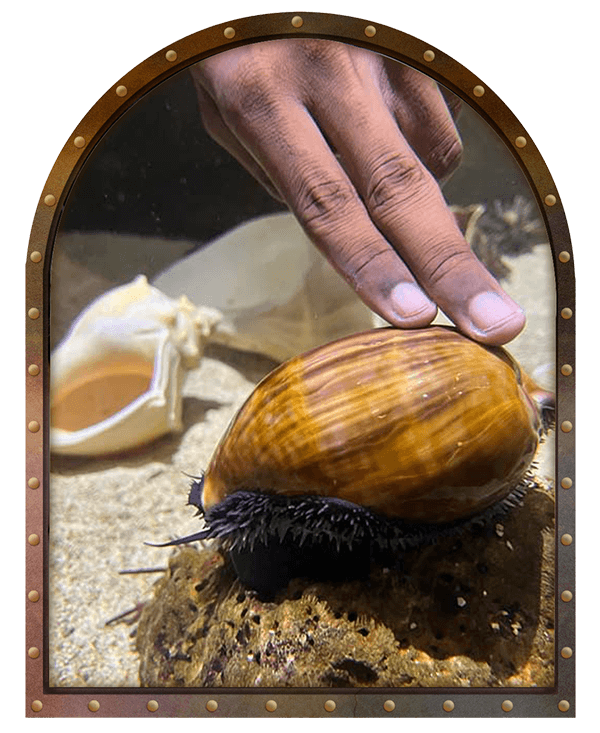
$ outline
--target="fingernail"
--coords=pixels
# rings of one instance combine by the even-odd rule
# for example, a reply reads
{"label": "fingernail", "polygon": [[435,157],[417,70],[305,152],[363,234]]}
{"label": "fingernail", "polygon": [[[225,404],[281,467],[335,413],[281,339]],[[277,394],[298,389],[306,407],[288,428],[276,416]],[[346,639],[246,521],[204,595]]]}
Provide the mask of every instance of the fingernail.
{"label": "fingernail", "polygon": [[410,283],[400,283],[394,287],[390,294],[390,298],[393,304],[395,312],[402,318],[407,318],[417,316],[427,309],[431,309],[434,305],[421,290],[417,285]]}
{"label": "fingernail", "polygon": [[479,294],[471,299],[468,306],[469,316],[474,326],[479,330],[485,333],[499,328],[514,319],[523,319],[523,310],[518,306],[505,301],[502,297],[493,292],[485,292]]}

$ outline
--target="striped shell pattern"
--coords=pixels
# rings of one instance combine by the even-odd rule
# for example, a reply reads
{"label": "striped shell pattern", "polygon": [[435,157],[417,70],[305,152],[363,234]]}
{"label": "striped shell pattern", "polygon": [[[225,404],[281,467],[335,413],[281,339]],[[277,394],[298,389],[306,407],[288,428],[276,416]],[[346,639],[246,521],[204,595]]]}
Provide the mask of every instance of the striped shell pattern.
{"label": "striped shell pattern", "polygon": [[362,505],[384,516],[419,522],[444,523],[472,515],[505,498],[522,478],[534,457],[543,429],[541,409],[535,399],[538,389],[503,348],[487,348],[443,326],[416,330],[377,329],[335,341],[292,359],[271,372],[255,389],[232,422],[216,450],[204,477],[202,504],[206,511],[235,491],[248,490],[291,496],[329,496]]}

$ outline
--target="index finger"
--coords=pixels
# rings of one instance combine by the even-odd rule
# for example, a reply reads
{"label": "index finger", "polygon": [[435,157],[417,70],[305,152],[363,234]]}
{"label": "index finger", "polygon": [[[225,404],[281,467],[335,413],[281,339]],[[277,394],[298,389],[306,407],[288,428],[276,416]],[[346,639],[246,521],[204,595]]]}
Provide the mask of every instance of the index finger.
{"label": "index finger", "polygon": [[464,333],[481,342],[493,345],[503,344],[515,337],[524,328],[525,316],[521,308],[505,293],[497,282],[475,256],[460,232],[435,180],[408,144],[374,85],[349,86],[334,101],[319,105],[314,111],[319,123],[342,157],[351,179],[360,193],[371,218],[395,249],[425,291],[444,311]]}
{"label": "index finger", "polygon": [[224,111],[224,119],[260,164],[294,212],[308,235],[353,287],[365,303],[391,323],[400,327],[420,327],[430,324],[437,311],[436,306],[422,291],[408,268],[374,224],[354,186],[338,162],[316,124],[304,106],[293,98],[287,97],[262,107],[259,114]]}

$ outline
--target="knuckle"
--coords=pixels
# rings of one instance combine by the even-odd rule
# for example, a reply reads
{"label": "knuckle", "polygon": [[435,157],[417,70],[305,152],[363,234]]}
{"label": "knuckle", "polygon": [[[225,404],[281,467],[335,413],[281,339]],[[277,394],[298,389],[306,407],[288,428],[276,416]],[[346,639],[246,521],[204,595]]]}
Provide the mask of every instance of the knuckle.
{"label": "knuckle", "polygon": [[329,63],[332,56],[332,45],[325,43],[320,39],[304,39],[301,47],[303,55],[309,63]]}
{"label": "knuckle", "polygon": [[321,39],[305,39],[300,46],[304,62],[311,68],[317,68],[320,73],[336,73],[339,69],[339,64],[348,64],[348,52],[344,44],[338,42]]}
{"label": "knuckle", "polygon": [[392,208],[415,196],[420,196],[427,185],[427,178],[424,170],[416,159],[405,155],[396,153],[379,159],[372,170],[368,186],[366,203],[370,211],[375,215],[379,214],[384,215]]}
{"label": "knuckle", "polygon": [[278,89],[278,85],[269,72],[264,72],[259,67],[246,69],[235,76],[230,85],[224,89],[220,105],[223,118],[230,124],[238,125],[245,120],[268,116],[280,102],[280,96]]}
{"label": "knuckle", "polygon": [[438,179],[442,178],[456,169],[462,160],[463,152],[463,146],[461,141],[453,130],[445,133],[433,145],[427,160],[427,166],[433,175]]}
{"label": "knuckle", "polygon": [[343,220],[354,197],[350,185],[342,180],[332,178],[328,175],[311,171],[308,176],[302,177],[302,182],[296,200],[296,213],[302,223],[315,234],[317,230],[327,232],[328,228]]}

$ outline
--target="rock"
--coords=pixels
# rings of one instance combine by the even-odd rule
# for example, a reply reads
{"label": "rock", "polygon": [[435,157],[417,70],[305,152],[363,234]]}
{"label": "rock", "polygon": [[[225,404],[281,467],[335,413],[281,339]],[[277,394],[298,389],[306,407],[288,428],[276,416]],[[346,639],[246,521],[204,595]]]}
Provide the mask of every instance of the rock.
{"label": "rock", "polygon": [[553,529],[554,503],[552,489],[541,481],[500,524],[465,530],[461,534],[404,555],[396,568],[374,567],[367,582],[326,583],[297,578],[271,601],[243,588],[226,557],[213,545],[197,550],[189,546],[175,552],[164,577],[155,585],[155,596],[142,613],[136,641],[140,659],[140,683],[147,687],[442,687],[552,686],[554,679],[554,554]]}

